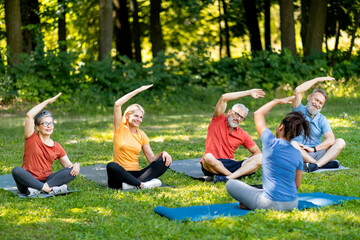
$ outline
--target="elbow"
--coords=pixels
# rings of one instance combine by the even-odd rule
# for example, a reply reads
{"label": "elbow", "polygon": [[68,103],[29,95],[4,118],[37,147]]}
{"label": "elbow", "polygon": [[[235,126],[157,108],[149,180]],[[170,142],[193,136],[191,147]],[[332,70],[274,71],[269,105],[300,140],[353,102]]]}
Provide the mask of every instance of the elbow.
{"label": "elbow", "polygon": [[296,87],[294,91],[294,96],[301,94],[301,92],[299,88],[300,87]]}
{"label": "elbow", "polygon": [[26,113],[26,119],[33,119],[33,117],[28,113]]}

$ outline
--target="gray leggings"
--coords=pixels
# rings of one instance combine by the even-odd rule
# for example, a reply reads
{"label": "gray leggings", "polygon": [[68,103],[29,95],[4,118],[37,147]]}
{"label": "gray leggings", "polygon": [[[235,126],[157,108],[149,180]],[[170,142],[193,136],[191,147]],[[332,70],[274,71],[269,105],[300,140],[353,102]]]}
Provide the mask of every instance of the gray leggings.
{"label": "gray leggings", "polygon": [[44,181],[39,181],[23,168],[21,167],[15,167],[12,171],[12,175],[16,183],[18,189],[21,193],[25,193],[27,192],[27,188],[29,187],[40,190],[43,188],[44,183],[48,183],[49,187],[58,186],[65,184],[71,181],[76,177],[71,175],[70,174],[72,168],[64,168],[60,170],[57,172],[50,174],[46,180]]}
{"label": "gray leggings", "polygon": [[226,188],[229,194],[238,201],[244,204],[249,208],[253,210],[254,209],[260,209],[285,210],[290,210],[294,209],[298,207],[298,200],[288,202],[280,201],[274,201],[267,198],[263,195],[263,189],[258,189],[251,186],[239,180],[229,180],[226,184]]}

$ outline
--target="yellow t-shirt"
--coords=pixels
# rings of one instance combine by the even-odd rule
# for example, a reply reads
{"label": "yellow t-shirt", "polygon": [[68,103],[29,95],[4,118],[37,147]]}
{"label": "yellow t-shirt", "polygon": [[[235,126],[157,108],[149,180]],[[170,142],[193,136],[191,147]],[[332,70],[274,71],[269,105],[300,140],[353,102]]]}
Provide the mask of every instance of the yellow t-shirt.
{"label": "yellow t-shirt", "polygon": [[126,125],[122,123],[120,127],[115,131],[114,136],[114,162],[115,162],[122,166],[125,170],[130,171],[139,171],[140,169],[138,158],[143,145],[149,143],[149,139],[145,133],[137,127],[137,133],[132,133]]}

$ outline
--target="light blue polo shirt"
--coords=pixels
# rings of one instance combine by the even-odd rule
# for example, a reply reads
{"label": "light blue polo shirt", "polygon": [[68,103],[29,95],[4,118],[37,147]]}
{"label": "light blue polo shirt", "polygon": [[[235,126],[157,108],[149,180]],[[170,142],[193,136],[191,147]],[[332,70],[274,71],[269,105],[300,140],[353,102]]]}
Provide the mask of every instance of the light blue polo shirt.
{"label": "light blue polo shirt", "polygon": [[304,135],[303,133],[297,137],[293,139],[291,139],[295,141],[303,144],[307,146],[312,147],[319,145],[321,142],[323,135],[328,132],[332,131],[330,124],[326,117],[320,113],[316,114],[314,118],[312,118],[310,114],[308,112],[305,106],[300,103],[298,107],[294,109],[292,107],[291,111],[298,111],[303,112],[305,116],[307,121],[309,121],[311,130],[311,140],[307,141],[308,142],[304,141]]}
{"label": "light blue polo shirt", "polygon": [[303,160],[300,151],[294,148],[291,143],[283,139],[276,138],[268,128],[262,133],[261,138],[263,154],[262,160],[263,186],[264,191],[263,192],[264,196],[269,199],[275,201],[293,201],[297,199],[297,192],[295,180],[296,174],[296,170],[303,170]]}

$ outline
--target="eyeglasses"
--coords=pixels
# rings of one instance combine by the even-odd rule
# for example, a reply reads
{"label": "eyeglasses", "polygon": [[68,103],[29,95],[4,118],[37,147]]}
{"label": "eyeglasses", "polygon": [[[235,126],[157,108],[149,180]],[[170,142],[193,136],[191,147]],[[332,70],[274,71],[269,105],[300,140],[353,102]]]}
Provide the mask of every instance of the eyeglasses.
{"label": "eyeglasses", "polygon": [[245,117],[244,117],[238,113],[232,110],[232,113],[234,113],[235,117],[242,120],[243,122],[245,119]]}
{"label": "eyeglasses", "polygon": [[53,127],[54,127],[54,122],[43,122],[39,124],[42,125],[45,127],[50,127],[48,126]]}

